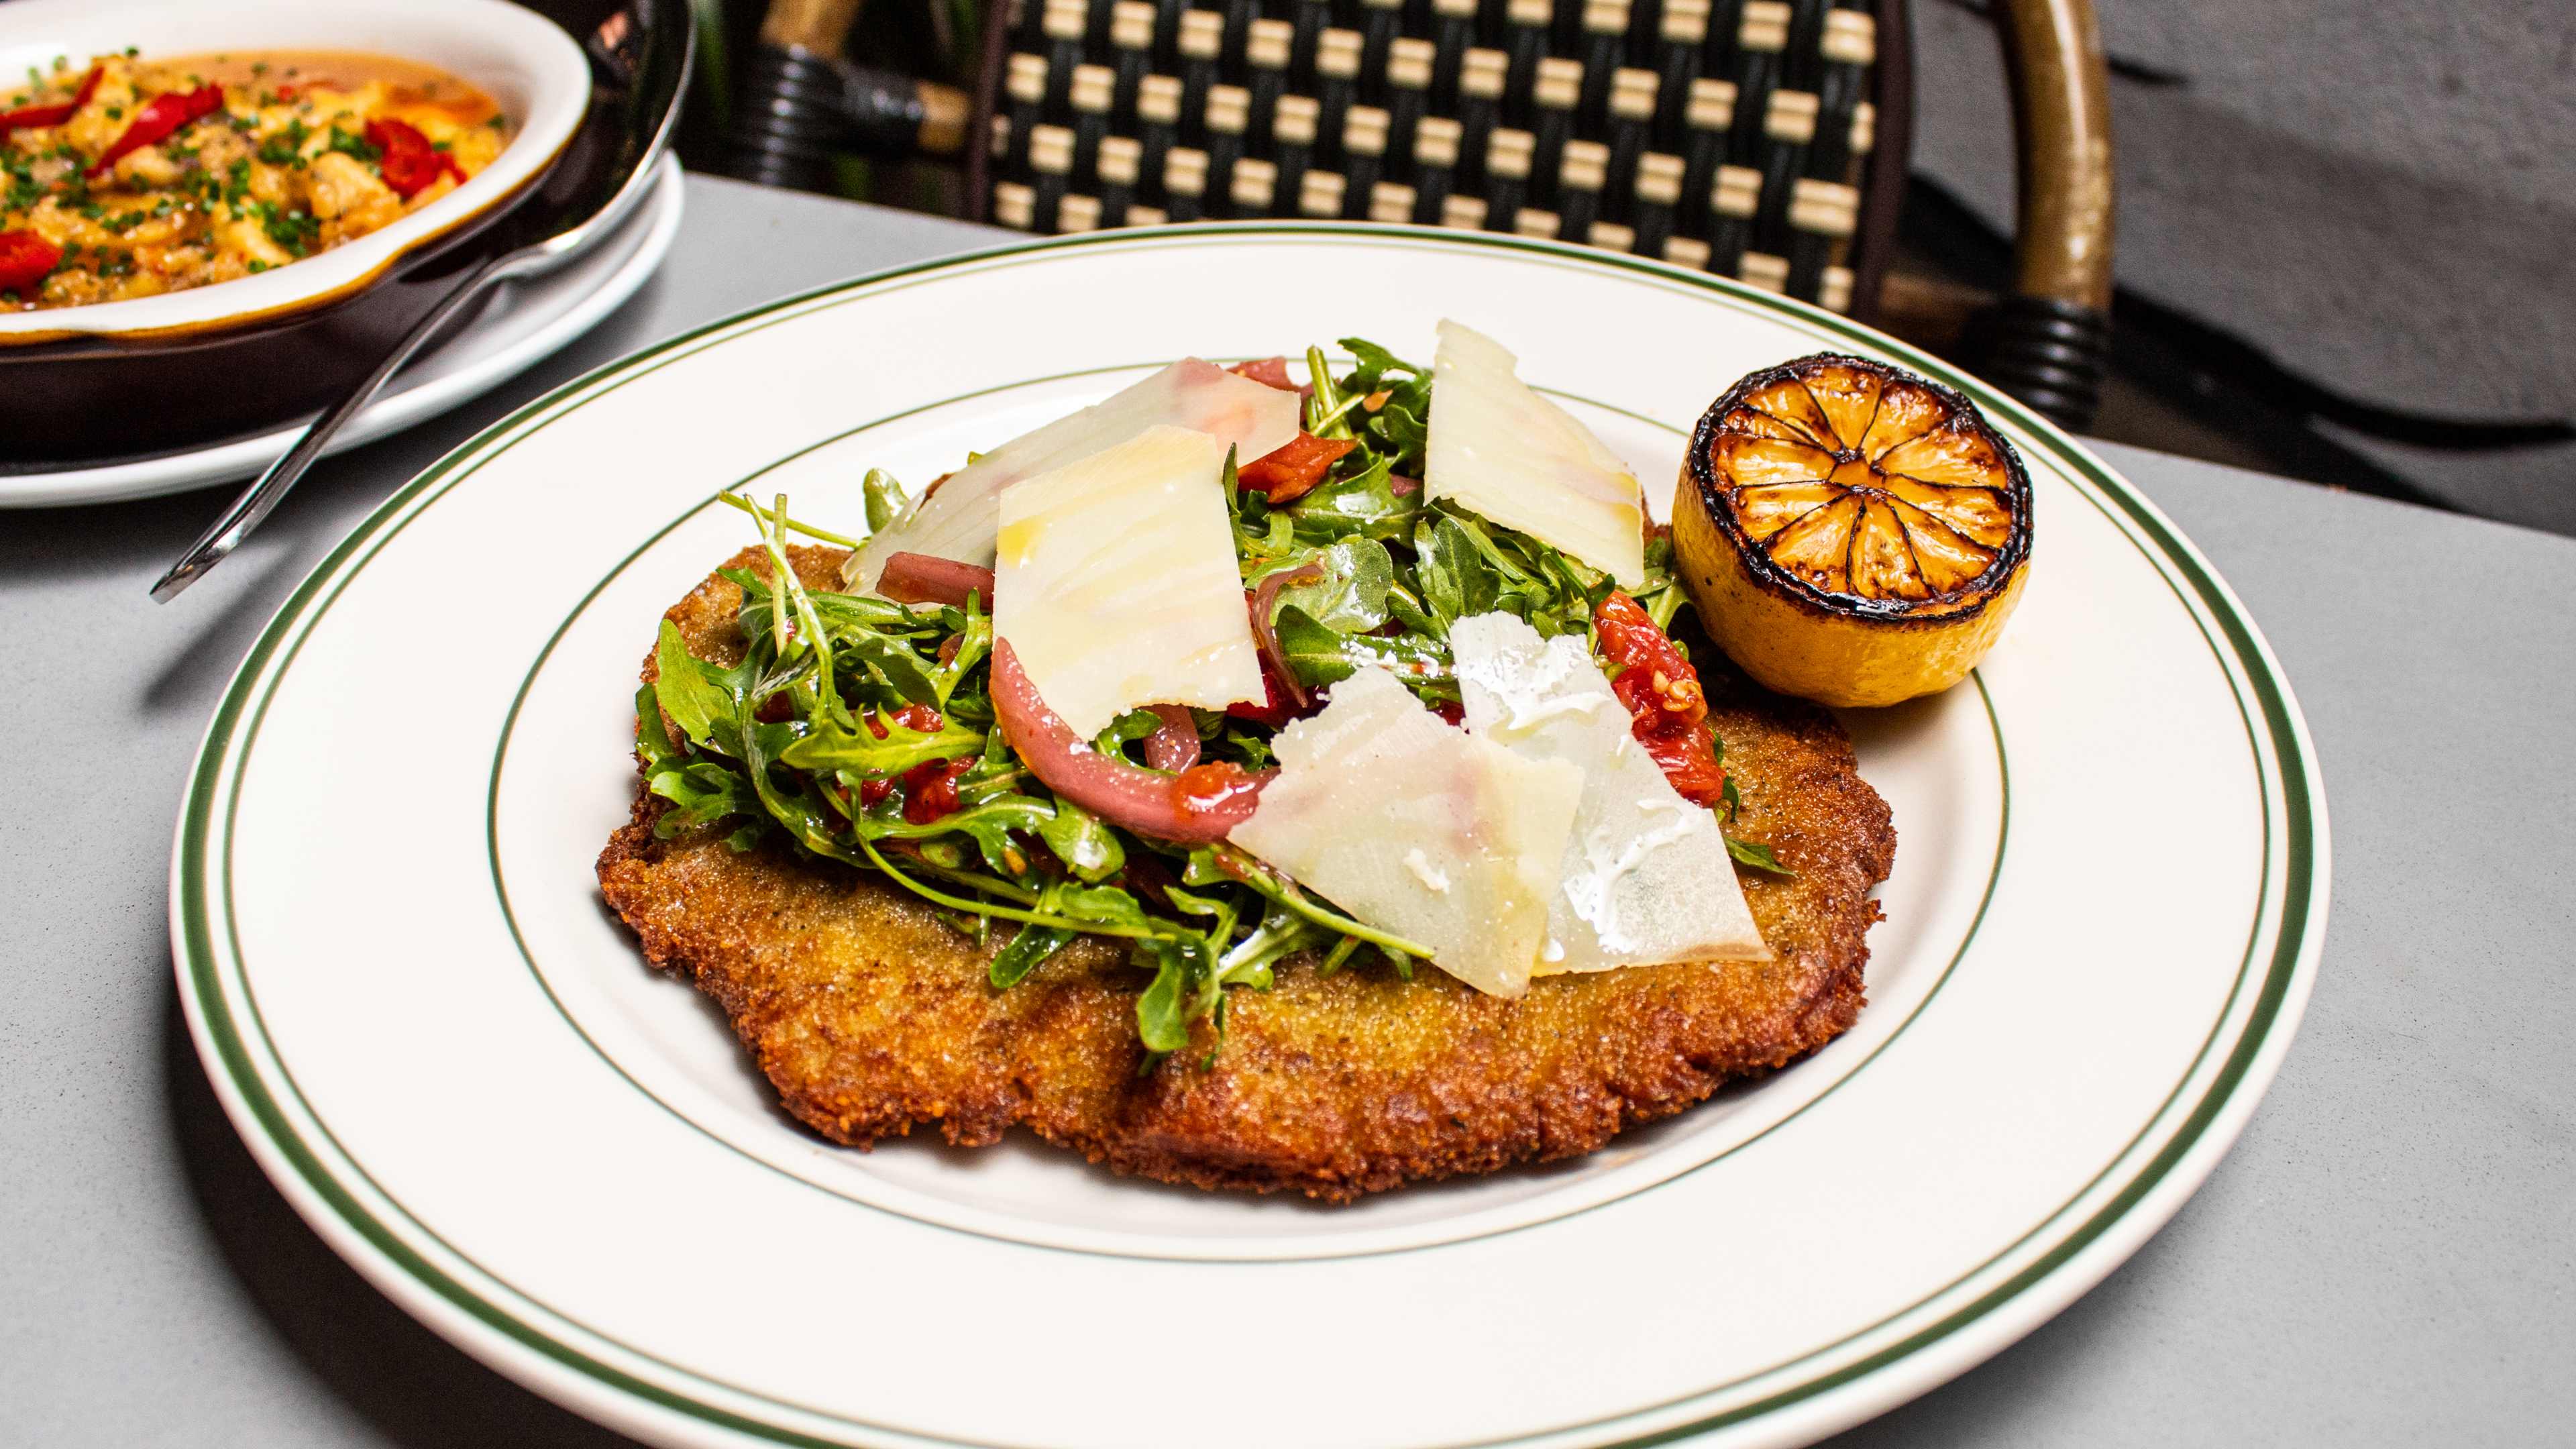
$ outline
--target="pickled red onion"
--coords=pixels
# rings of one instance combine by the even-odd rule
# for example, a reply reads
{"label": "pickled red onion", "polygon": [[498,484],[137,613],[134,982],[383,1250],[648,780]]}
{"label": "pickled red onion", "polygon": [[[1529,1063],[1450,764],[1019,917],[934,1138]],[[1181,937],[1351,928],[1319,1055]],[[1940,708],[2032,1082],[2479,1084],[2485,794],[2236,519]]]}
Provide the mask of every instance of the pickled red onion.
{"label": "pickled red onion", "polygon": [[1231,762],[1197,763],[1174,775],[1147,770],[1092,750],[1044,701],[1018,661],[1008,640],[994,641],[990,674],[991,699],[1004,737],[1036,776],[1058,794],[1116,825],[1165,840],[1194,844],[1219,840],[1254,812],[1259,792],[1277,772],[1247,772]]}
{"label": "pickled red onion", "polygon": [[1318,581],[1326,576],[1320,564],[1309,563],[1299,567],[1266,575],[1255,588],[1250,605],[1252,626],[1259,651],[1289,695],[1294,706],[1301,711],[1307,706],[1308,699],[1301,684],[1290,667],[1276,634],[1274,620],[1278,594],[1287,586]]}
{"label": "pickled red onion", "polygon": [[918,553],[898,552],[888,556],[878,582],[878,590],[884,597],[900,603],[937,603],[962,608],[970,591],[979,594],[988,612],[993,601],[994,571],[980,566]]}
{"label": "pickled red onion", "polygon": [[1194,719],[1188,707],[1174,704],[1148,705],[1162,722],[1160,728],[1144,741],[1146,759],[1153,769],[1175,774],[1185,771],[1197,762],[1200,751],[1200,740]]}

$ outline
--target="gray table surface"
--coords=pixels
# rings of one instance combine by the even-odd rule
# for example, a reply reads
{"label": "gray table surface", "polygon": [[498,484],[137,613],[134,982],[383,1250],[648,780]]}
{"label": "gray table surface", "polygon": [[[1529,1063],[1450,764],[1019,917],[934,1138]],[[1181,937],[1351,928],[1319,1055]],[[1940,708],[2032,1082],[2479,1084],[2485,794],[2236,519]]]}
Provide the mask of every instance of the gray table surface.
{"label": "gray table surface", "polygon": [[[2576,1438],[2576,786],[2576,542],[2130,449],[2102,450],[2200,543],[2247,602],[2284,663],[2314,729],[2331,799],[2336,886],[2323,974],[2286,1068],[2236,1148],[2174,1222],[2094,1292],[1982,1368],[1837,1440],[1845,1445],[2534,1444]],[[686,225],[659,276],[589,339],[448,417],[325,463],[235,560],[169,608],[148,603],[146,586],[202,525],[218,495],[0,516],[0,652],[17,763],[0,820],[0,1380],[0,1442],[51,1446],[623,1444],[484,1369],[375,1294],[301,1223],[256,1168],[217,1107],[179,1017],[166,928],[167,845],[193,751],[229,673],[285,593],[379,500],[439,454],[539,391],[629,350],[794,289],[985,242],[996,234],[929,218],[691,178]]]}

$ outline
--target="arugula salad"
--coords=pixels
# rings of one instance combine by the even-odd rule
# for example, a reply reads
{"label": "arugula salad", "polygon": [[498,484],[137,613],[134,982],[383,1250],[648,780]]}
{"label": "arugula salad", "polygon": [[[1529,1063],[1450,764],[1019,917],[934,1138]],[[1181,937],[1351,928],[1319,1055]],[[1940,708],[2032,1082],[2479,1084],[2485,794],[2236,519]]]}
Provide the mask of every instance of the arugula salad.
{"label": "arugula salad", "polygon": [[[1232,987],[1264,990],[1287,957],[1312,952],[1319,971],[1390,970],[1409,979],[1431,948],[1363,921],[1216,832],[1183,828],[1118,802],[1164,793],[1183,813],[1251,795],[1280,763],[1273,742],[1361,670],[1381,669],[1454,726],[1465,705],[1451,634],[1460,621],[1507,613],[1546,640],[1579,640],[1631,717],[1634,738],[1682,798],[1730,827],[1737,804],[1685,638],[1693,626],[1664,535],[1647,527],[1642,581],[1631,588],[1569,553],[1425,488],[1434,373],[1363,339],[1341,338],[1341,370],[1309,347],[1302,390],[1279,357],[1233,367],[1233,375],[1302,395],[1293,442],[1248,462],[1226,450],[1218,481],[1266,696],[1217,709],[1164,705],[1123,711],[1102,730],[1034,744],[1032,718],[1062,730],[995,635],[990,570],[897,552],[870,591],[818,589],[801,582],[788,554],[791,535],[859,551],[864,542],[790,516],[788,502],[720,495],[750,517],[770,567],[723,572],[741,591],[742,661],[724,669],[693,657],[675,626],[662,623],[652,682],[637,694],[637,748],[648,791],[668,803],[656,833],[724,826],[732,849],[783,848],[870,872],[912,893],[980,943],[997,942],[989,983],[1006,990],[1081,934],[1121,938],[1150,980],[1135,1005],[1148,1068],[1187,1044],[1193,1023],[1207,1018],[1221,1042]],[[879,534],[919,507],[887,473],[866,477],[866,523]],[[1780,872],[1770,849],[1726,833],[1725,852],[1747,867]],[[1105,792],[1049,787],[1068,762],[1116,780]]]}

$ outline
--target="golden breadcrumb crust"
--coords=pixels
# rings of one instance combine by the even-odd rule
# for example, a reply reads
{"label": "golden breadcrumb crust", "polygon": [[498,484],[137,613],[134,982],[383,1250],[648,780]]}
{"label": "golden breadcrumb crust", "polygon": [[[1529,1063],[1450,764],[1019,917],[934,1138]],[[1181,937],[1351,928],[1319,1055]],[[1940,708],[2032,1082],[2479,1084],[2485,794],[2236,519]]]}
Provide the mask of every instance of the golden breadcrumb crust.
{"label": "golden breadcrumb crust", "polygon": [[[957,1145],[990,1145],[1016,1124],[1121,1172],[1212,1189],[1293,1190],[1336,1202],[1418,1181],[1588,1154],[1627,1128],[1683,1111],[1732,1078],[1783,1067],[1849,1028],[1862,1004],[1872,888],[1889,873],[1895,842],[1887,806],[1858,776],[1847,736],[1825,712],[1733,684],[1711,669],[1712,720],[1743,793],[1740,833],[1772,844],[1794,879],[1747,873],[1746,893],[1775,961],[1669,965],[1539,979],[1519,1001],[1489,998],[1428,967],[1406,982],[1381,961],[1323,976],[1303,957],[1282,964],[1271,992],[1235,991],[1224,1045],[1203,1070],[1210,1029],[1142,1078],[1133,1004],[1146,975],[1126,965],[1123,943],[1081,939],[1005,992],[986,984],[988,954],[899,887],[836,864],[798,861],[783,844],[735,854],[715,827],[654,839],[664,802],[644,794],[597,862],[602,889],[657,966],[685,975],[717,1001],[791,1113],[830,1139],[860,1148],[932,1123]],[[700,658],[738,661],[737,587],[711,576],[668,614]],[[796,548],[791,561],[810,586],[837,587],[840,550]],[[765,556],[747,550],[728,565],[768,574]]]}

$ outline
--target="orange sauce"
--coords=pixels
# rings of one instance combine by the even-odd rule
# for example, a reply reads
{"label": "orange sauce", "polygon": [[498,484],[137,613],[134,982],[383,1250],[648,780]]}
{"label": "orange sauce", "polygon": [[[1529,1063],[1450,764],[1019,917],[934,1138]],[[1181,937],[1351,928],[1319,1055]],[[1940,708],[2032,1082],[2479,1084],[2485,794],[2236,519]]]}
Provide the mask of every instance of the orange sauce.
{"label": "orange sauce", "polygon": [[281,88],[319,85],[349,91],[375,80],[385,83],[392,104],[405,110],[423,106],[447,112],[460,125],[481,124],[502,113],[498,104],[482,90],[439,67],[398,57],[367,52],[326,50],[261,50],[150,59],[154,66],[179,68],[226,87],[275,92]]}

